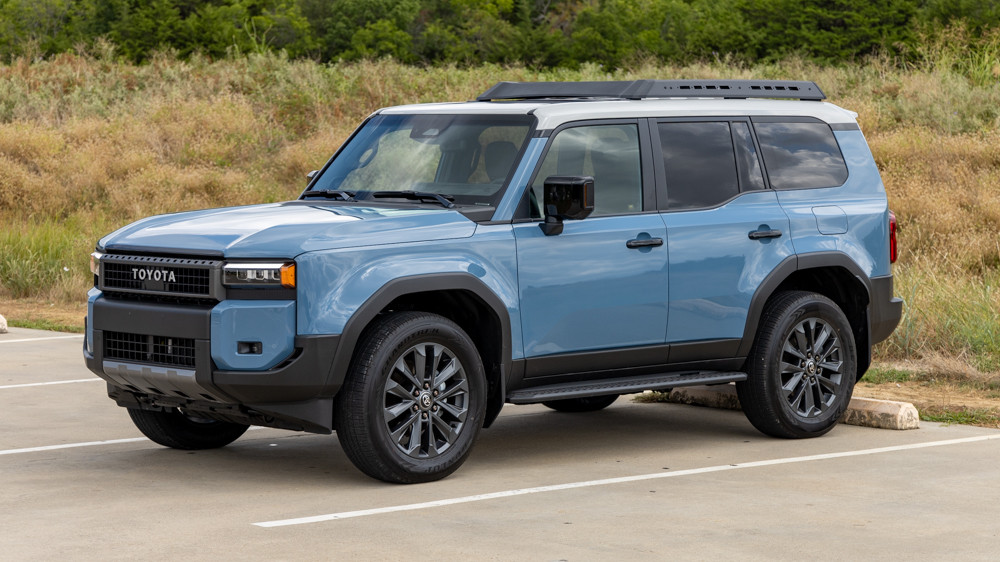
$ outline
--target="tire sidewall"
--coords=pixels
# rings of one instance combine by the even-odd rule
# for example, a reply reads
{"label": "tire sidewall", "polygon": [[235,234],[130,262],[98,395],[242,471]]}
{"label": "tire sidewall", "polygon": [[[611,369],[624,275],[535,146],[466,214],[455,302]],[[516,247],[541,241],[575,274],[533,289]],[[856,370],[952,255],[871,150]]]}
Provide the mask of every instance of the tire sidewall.
{"label": "tire sidewall", "polygon": [[[772,339],[766,349],[766,375],[769,389],[768,396],[773,397],[775,409],[780,412],[785,424],[790,431],[803,437],[816,436],[828,432],[845,412],[852,393],[856,377],[856,352],[854,338],[846,318],[836,305],[824,298],[817,295],[791,309],[779,322],[776,327],[777,338]],[[783,346],[796,326],[809,317],[820,319],[833,329],[840,343],[843,362],[842,371],[842,379],[835,404],[819,416],[806,418],[797,413],[784,397],[782,388],[780,363]]]}
{"label": "tire sidewall", "polygon": [[[439,479],[455,471],[469,454],[484,420],[486,399],[485,380],[481,359],[473,343],[457,325],[442,317],[423,317],[404,323],[395,330],[373,354],[364,387],[365,422],[367,431],[374,443],[376,453],[382,457],[382,462],[391,467],[401,467],[400,481],[419,482]],[[461,362],[466,374],[469,402],[467,418],[457,439],[443,454],[427,459],[414,458],[400,451],[389,436],[383,417],[384,399],[387,382],[397,360],[414,345],[425,344],[441,344],[453,353]]]}

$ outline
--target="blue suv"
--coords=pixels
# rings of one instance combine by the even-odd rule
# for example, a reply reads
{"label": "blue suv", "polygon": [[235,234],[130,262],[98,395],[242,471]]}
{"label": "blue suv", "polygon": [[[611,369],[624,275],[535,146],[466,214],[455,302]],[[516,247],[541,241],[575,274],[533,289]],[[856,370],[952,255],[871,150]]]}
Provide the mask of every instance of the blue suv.
{"label": "blue suv", "polygon": [[468,456],[479,430],[492,424],[504,404],[540,403],[562,412],[599,411],[622,394],[734,381],[748,420],[767,435],[788,438],[820,436],[837,424],[870,360],[872,346],[888,337],[900,319],[902,301],[893,295],[895,224],[876,165],[852,112],[830,105],[813,82],[673,80],[627,82],[499,83],[472,102],[404,106],[377,110],[353,133],[295,201],[164,215],[141,220],[100,239],[91,260],[96,286],[90,291],[84,356],[89,369],[108,382],[108,393],[151,441],[190,450],[225,446],[253,425],[319,433],[336,432],[347,456],[367,475],[390,482],[409,483],[439,479],[455,471]]}

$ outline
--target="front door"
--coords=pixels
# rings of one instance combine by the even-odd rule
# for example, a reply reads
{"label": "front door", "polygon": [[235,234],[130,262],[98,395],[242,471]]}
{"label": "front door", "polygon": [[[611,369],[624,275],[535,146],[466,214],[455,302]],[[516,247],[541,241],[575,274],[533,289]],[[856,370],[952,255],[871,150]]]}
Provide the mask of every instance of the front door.
{"label": "front door", "polygon": [[[593,175],[595,182],[595,213],[581,221],[565,220],[563,233],[546,237],[536,221],[514,224],[524,350],[529,362],[526,377],[550,375],[549,369],[532,369],[531,358],[663,344],[667,318],[667,273],[666,230],[660,214],[646,211],[654,207],[643,193],[643,173],[641,161],[639,124],[634,123],[592,124],[563,129],[555,134],[532,184],[528,187],[534,217],[543,214],[538,203],[542,200],[544,179],[553,175]],[[607,357],[591,370],[608,366]],[[573,372],[582,369],[571,364],[565,368]],[[651,240],[635,247],[633,240]]]}

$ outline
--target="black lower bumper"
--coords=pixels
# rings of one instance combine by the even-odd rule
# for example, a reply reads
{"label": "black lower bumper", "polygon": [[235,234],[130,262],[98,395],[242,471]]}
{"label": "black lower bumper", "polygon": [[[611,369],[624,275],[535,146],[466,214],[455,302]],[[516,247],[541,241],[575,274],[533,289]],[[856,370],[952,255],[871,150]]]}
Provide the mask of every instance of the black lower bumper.
{"label": "black lower bumper", "polygon": [[900,322],[902,313],[903,299],[894,296],[893,277],[889,276],[871,278],[870,327],[870,343],[874,345],[889,338]]}
{"label": "black lower bumper", "polygon": [[[230,412],[230,418],[243,411],[255,424],[325,433],[332,431],[332,400],[342,382],[331,380],[331,369],[341,336],[295,336],[293,354],[275,367],[265,371],[229,371],[217,369],[211,357],[210,324],[211,307],[200,307],[122,302],[100,299],[95,304],[91,342],[84,342],[84,355],[87,368],[109,383],[109,395],[121,405],[129,407],[166,406],[182,407],[194,411]],[[183,335],[193,341],[194,355],[193,364],[159,364],[106,356],[105,332],[123,332],[165,337]]]}

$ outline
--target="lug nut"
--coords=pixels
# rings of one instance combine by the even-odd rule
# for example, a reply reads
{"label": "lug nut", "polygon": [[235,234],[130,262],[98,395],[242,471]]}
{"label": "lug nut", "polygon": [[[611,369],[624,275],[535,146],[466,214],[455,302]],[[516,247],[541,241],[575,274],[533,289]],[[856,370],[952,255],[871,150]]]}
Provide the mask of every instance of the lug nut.
{"label": "lug nut", "polygon": [[439,393],[436,389],[434,392],[433,390],[433,396],[435,396],[435,397],[439,395]]}

